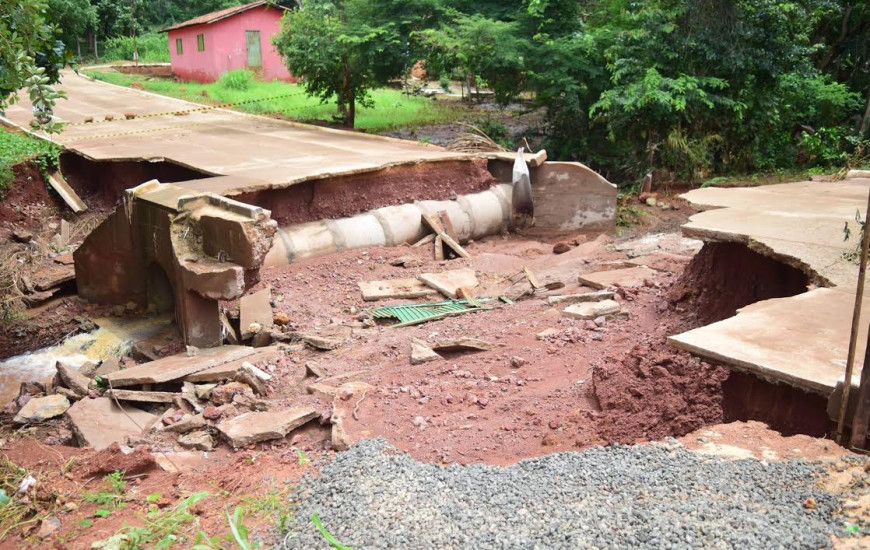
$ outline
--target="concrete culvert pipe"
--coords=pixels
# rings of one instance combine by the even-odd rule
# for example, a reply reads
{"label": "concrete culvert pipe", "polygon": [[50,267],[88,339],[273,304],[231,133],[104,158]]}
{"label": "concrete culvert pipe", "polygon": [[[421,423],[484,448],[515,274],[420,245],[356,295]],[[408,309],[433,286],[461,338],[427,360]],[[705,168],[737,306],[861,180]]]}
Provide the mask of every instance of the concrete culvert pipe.
{"label": "concrete culvert pipe", "polygon": [[501,233],[506,229],[510,218],[512,186],[508,184],[500,184],[480,193],[460,196],[455,200],[439,201],[420,201],[410,204],[384,207],[352,217],[334,220],[324,220],[279,228],[264,264],[268,267],[287,265],[301,260],[344,250],[377,246],[398,246],[404,243],[413,243],[424,237],[428,231],[422,223],[422,213],[435,214],[442,210],[447,212],[461,242]]}

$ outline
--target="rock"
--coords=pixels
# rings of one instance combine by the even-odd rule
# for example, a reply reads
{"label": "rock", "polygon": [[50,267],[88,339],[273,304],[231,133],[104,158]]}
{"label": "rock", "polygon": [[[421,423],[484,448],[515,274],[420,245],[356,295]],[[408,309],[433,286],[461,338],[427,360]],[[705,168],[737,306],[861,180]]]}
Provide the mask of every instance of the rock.
{"label": "rock", "polygon": [[212,391],[210,400],[214,403],[219,405],[224,404],[231,403],[234,397],[238,394],[253,396],[253,391],[251,387],[246,384],[237,381],[233,381],[216,387]]}
{"label": "rock", "polygon": [[70,403],[67,397],[56,394],[45,397],[31,398],[20,410],[12,421],[18,424],[24,424],[39,423],[44,421],[61,415],[70,408]]}
{"label": "rock", "polygon": [[655,207],[657,204],[657,199],[653,197],[649,197],[645,200],[645,204],[651,207]]}
{"label": "rock", "polygon": [[217,384],[199,384],[194,386],[194,392],[197,398],[203,400],[207,400],[211,398],[212,392],[217,386]]}
{"label": "rock", "polygon": [[346,338],[334,336],[324,336],[313,334],[303,334],[302,339],[305,343],[317,349],[325,351],[329,351],[337,349],[343,345]]}
{"label": "rock", "polygon": [[185,381],[196,382],[220,382],[234,379],[236,375],[245,363],[251,364],[260,363],[274,363],[283,355],[278,347],[257,348],[252,354],[241,359],[221,364],[185,377]]}
{"label": "rock", "polygon": [[76,438],[81,446],[90,446],[97,450],[101,450],[116,442],[123,442],[126,436],[139,435],[157,421],[158,417],[139,409],[122,404],[123,410],[107,397],[101,397],[96,399],[82,399],[71,406],[66,412]]}
{"label": "rock", "polygon": [[154,403],[172,403],[175,397],[179,395],[178,393],[170,392],[136,391],[117,389],[107,390],[106,395],[120,401],[128,401]]}
{"label": "rock", "polygon": [[222,411],[217,407],[213,405],[209,405],[204,408],[203,413],[201,413],[204,418],[210,420],[215,420],[220,419],[222,415]]}
{"label": "rock", "polygon": [[13,230],[11,236],[12,240],[16,242],[25,244],[31,242],[34,238],[34,234],[30,231],[21,228],[17,228]]}
{"label": "rock", "polygon": [[275,325],[282,326],[289,324],[291,320],[289,314],[282,312],[276,312],[273,316],[273,322]]}
{"label": "rock", "polygon": [[84,397],[76,392],[62,386],[60,386],[55,389],[56,394],[64,396],[72,402],[76,401]]}
{"label": "rock", "polygon": [[61,524],[60,520],[56,517],[53,517],[42,520],[39,530],[36,533],[36,537],[40,539],[45,539],[50,537],[60,528]]}
{"label": "rock", "polygon": [[58,361],[56,365],[57,372],[61,380],[65,386],[80,396],[88,395],[90,380],[74,368],[62,362]]}
{"label": "rock", "polygon": [[512,356],[510,359],[510,367],[515,369],[520,368],[525,365],[529,363],[527,360],[521,357],[517,356]]}
{"label": "rock", "polygon": [[306,386],[306,392],[319,398],[330,401],[338,394],[339,389],[338,387],[320,383],[311,383]]}
{"label": "rock", "polygon": [[246,369],[244,364],[234,379],[235,381],[240,382],[250,387],[258,395],[263,396],[267,394],[267,387],[264,381],[259,378],[251,369]]}
{"label": "rock", "polygon": [[423,262],[415,257],[407,255],[396,258],[389,261],[390,265],[398,267],[403,267],[407,269],[411,269],[418,268],[423,266]]}
{"label": "rock", "polygon": [[555,337],[563,333],[561,330],[554,328],[550,328],[536,334],[536,340],[544,340],[550,338]]}
{"label": "rock", "polygon": [[559,242],[554,245],[553,250],[553,254],[563,254],[571,250],[571,245],[566,242]]}
{"label": "rock", "polygon": [[463,337],[463,338],[440,340],[433,343],[426,343],[429,347],[437,352],[445,352],[450,353],[480,351],[488,351],[493,349],[497,346],[489,342],[474,338]]}
{"label": "rock", "polygon": [[563,310],[563,314],[567,317],[584,320],[592,320],[602,316],[619,313],[621,309],[620,304],[613,300],[606,300],[601,302],[591,302],[572,305]]}
{"label": "rock", "polygon": [[216,426],[219,431],[233,447],[237,448],[263,441],[283,438],[291,431],[317,417],[319,413],[312,407],[301,407],[282,411],[264,412],[250,412],[222,422]]}
{"label": "rock", "polygon": [[[273,311],[271,305],[271,289],[267,288],[253,294],[242,297],[240,301],[240,317],[241,337],[243,341],[253,337],[256,333],[263,332],[269,333],[273,325]],[[259,325],[258,329],[251,325]]]}
{"label": "rock", "polygon": [[604,316],[600,316],[598,317],[597,317],[593,320],[594,324],[598,327],[603,327],[606,323],[606,319]]}
{"label": "rock", "polygon": [[433,350],[424,342],[418,339],[411,340],[410,361],[411,365],[417,365],[433,361],[441,360],[443,358]]}
{"label": "rock", "polygon": [[214,448],[214,441],[207,431],[201,430],[179,436],[177,441],[179,445],[187,449],[202,451],[212,451]]}
{"label": "rock", "polygon": [[473,269],[467,268],[453,270],[437,273],[425,273],[418,276],[418,279],[423,282],[428,286],[440,292],[451,299],[457,299],[457,290],[460,288],[470,289],[479,286],[479,282]]}
{"label": "rock", "polygon": [[75,279],[75,270],[73,265],[52,264],[36,271],[33,276],[33,285],[36,290],[43,291],[47,291]]}

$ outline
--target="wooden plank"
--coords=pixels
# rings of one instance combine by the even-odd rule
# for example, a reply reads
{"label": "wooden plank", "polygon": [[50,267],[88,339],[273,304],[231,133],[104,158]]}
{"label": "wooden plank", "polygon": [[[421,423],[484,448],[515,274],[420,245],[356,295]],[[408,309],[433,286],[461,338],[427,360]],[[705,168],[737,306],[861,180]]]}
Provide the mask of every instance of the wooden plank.
{"label": "wooden plank", "polygon": [[80,213],[87,210],[87,206],[65,180],[59,170],[49,175],[48,182],[49,184],[75,213]]}
{"label": "wooden plank", "polygon": [[425,212],[422,216],[424,223],[442,239],[444,243],[456,252],[457,255],[464,258],[471,258],[471,255],[466,251],[452,238],[446,234],[439,220],[434,216]]}
{"label": "wooden plank", "polygon": [[411,246],[416,247],[420,247],[430,243],[434,242],[436,236],[432,233],[428,234],[424,237],[414,244]]}
{"label": "wooden plank", "polygon": [[434,259],[437,261],[443,261],[445,258],[443,241],[442,237],[439,235],[435,237],[434,246]]}
{"label": "wooden plank", "polygon": [[524,266],[523,268],[523,272],[531,285],[535,290],[540,289],[544,287],[540,283],[535,275],[531,270]]}
{"label": "wooden plank", "polygon": [[136,391],[117,389],[107,390],[106,395],[121,401],[147,402],[152,403],[172,403],[175,397],[181,394],[170,392],[148,391]]}

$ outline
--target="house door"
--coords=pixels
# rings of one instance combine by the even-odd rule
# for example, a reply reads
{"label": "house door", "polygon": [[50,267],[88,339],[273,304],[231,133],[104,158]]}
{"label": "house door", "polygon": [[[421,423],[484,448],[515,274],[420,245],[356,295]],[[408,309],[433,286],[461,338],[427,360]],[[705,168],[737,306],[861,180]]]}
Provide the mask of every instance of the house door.
{"label": "house door", "polygon": [[260,35],[260,31],[245,31],[246,35],[247,67],[255,69],[262,67],[262,57]]}

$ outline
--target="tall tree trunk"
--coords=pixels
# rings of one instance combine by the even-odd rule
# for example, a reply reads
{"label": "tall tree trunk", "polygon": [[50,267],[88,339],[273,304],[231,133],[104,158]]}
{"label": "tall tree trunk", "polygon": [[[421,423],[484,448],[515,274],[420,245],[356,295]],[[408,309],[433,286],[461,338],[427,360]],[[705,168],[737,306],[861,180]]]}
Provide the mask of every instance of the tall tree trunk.
{"label": "tall tree trunk", "polygon": [[867,103],[864,116],[861,123],[859,130],[859,136],[863,137],[870,129],[870,91],[868,91]]}
{"label": "tall tree trunk", "polygon": [[854,7],[850,5],[845,7],[839,35],[831,44],[822,59],[819,63],[818,68],[820,71],[824,72],[842,43],[848,35],[850,17]]}

